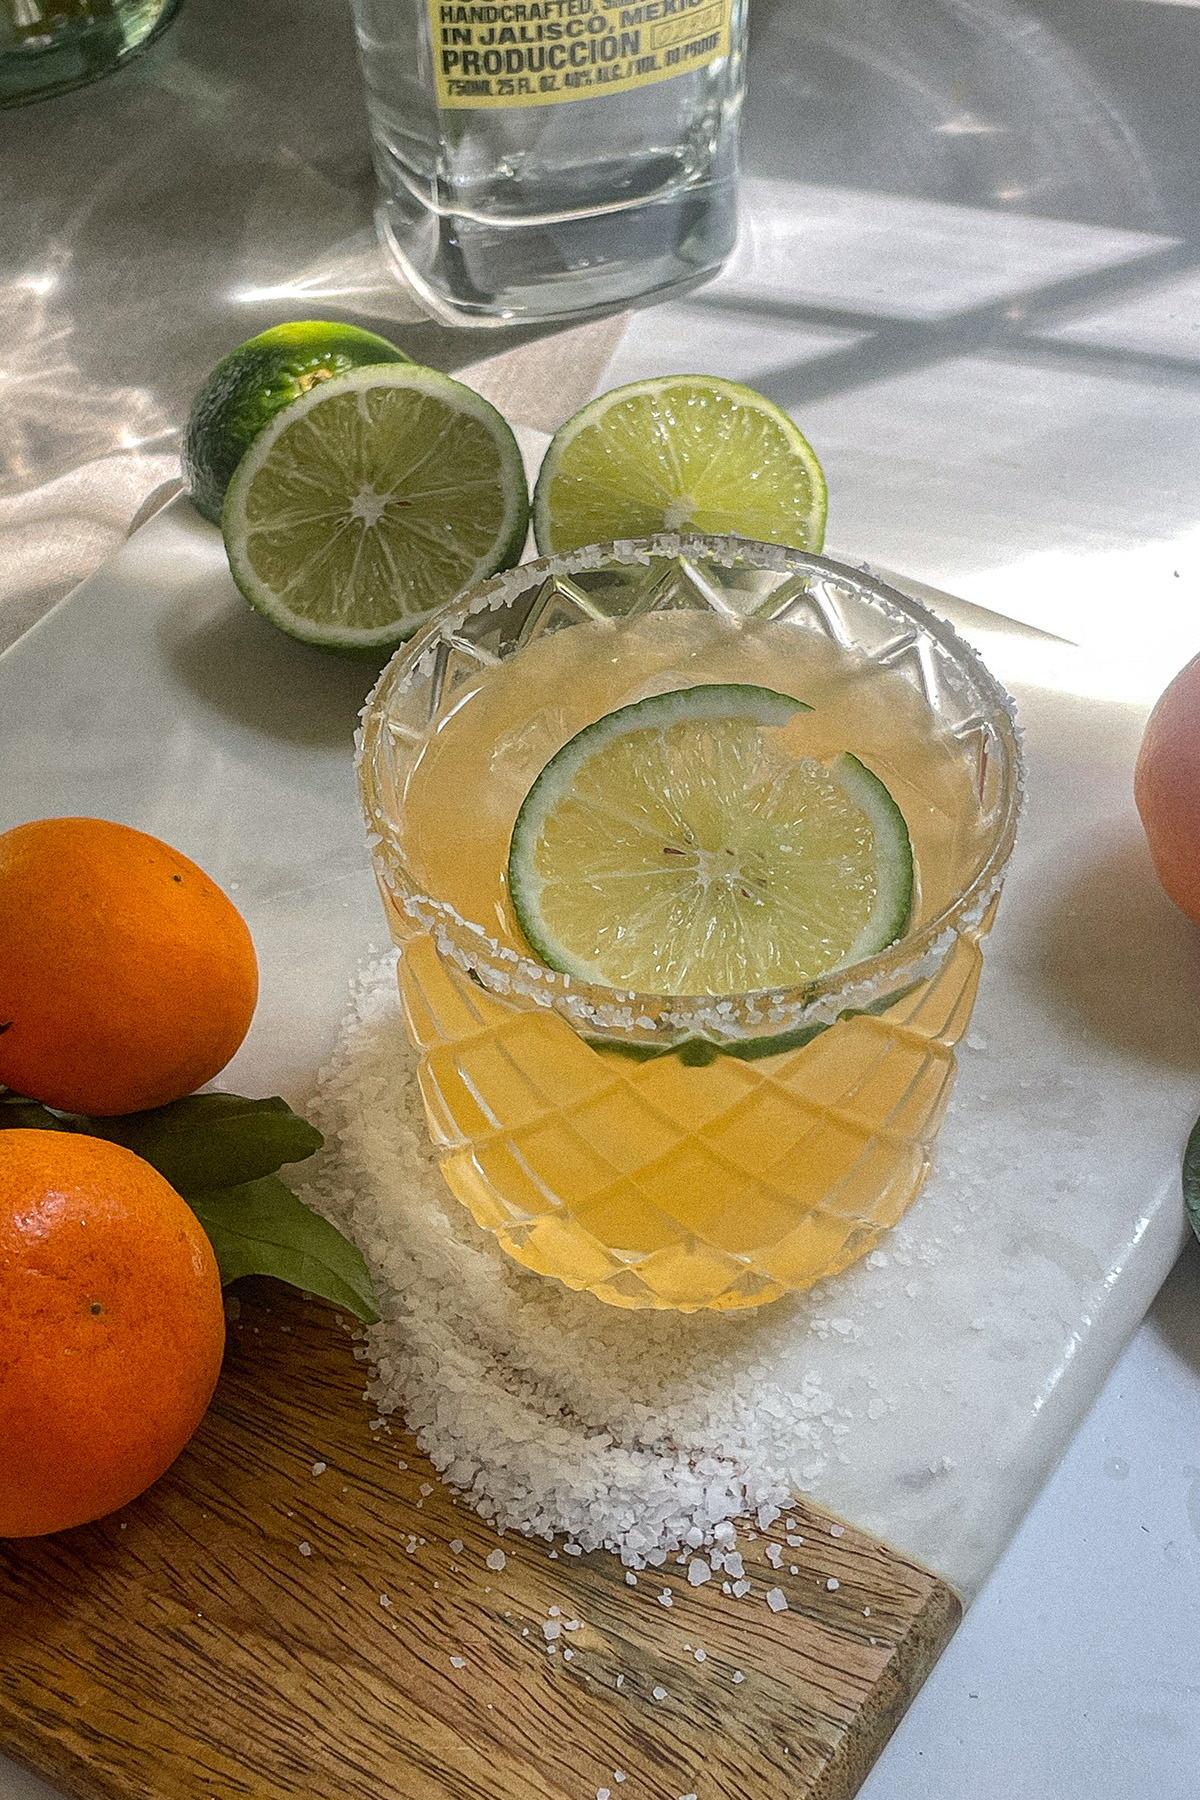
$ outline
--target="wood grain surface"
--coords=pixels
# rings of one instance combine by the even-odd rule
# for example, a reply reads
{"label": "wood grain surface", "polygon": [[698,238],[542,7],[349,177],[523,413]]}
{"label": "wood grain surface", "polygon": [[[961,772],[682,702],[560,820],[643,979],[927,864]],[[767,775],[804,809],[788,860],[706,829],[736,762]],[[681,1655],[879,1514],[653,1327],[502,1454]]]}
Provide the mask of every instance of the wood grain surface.
{"label": "wood grain surface", "polygon": [[[741,1546],[753,1590],[741,1600],[721,1593],[721,1577],[694,1588],[673,1559],[629,1585],[617,1558],[496,1534],[440,1484],[411,1439],[364,1404],[365,1365],[348,1321],[269,1282],[241,1284],[222,1383],[206,1423],[171,1472],[138,1502],[104,1522],[44,1540],[0,1543],[0,1748],[84,1800],[284,1800],[592,1800],[606,1787],[614,1800],[841,1800],[853,1794],[959,1619],[959,1603],[947,1585],[870,1537],[798,1502],[790,1515],[804,1544],[787,1546],[786,1521]],[[764,1594],[782,1588],[789,1610],[771,1612]],[[764,1554],[770,1540],[784,1546],[778,1574]],[[489,1569],[485,1559],[502,1547],[506,1566]]]}

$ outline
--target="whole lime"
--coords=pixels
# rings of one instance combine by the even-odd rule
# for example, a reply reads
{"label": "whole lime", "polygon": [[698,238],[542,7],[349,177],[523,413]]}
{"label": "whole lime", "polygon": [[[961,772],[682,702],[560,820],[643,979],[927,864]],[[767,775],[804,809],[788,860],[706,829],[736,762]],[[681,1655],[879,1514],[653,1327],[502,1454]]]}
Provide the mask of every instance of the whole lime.
{"label": "whole lime", "polygon": [[321,381],[365,365],[411,361],[402,351],[378,334],[344,323],[311,320],[286,323],[269,329],[239,345],[214,368],[195,394],[185,430],[182,455],[185,484],[193,503],[204,516],[219,525],[227,485],[250,443],[274,416]]}

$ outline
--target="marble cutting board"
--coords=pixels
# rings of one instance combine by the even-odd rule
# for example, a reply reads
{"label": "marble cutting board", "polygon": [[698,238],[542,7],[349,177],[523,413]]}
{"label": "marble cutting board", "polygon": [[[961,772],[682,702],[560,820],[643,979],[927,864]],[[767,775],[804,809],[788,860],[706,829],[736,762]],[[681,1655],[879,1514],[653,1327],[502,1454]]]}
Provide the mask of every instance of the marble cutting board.
{"label": "marble cutting board", "polygon": [[[850,1794],[954,1620],[953,1590],[968,1602],[1005,1545],[1177,1254],[1183,1237],[1177,1163],[1197,1103],[1200,1033],[1193,1022],[1197,939],[1157,890],[1131,802],[1130,772],[1143,717],[1139,706],[1098,699],[1085,653],[942,597],[941,605],[1017,693],[1031,761],[1029,802],[934,1178],[879,1264],[854,1271],[839,1295],[813,1301],[808,1334],[811,1366],[834,1397],[840,1431],[796,1458],[795,1481],[807,1504],[849,1521],[856,1544],[882,1538],[911,1574],[894,1659],[848,1708],[867,1724],[837,1728],[798,1791]],[[89,812],[124,820],[173,841],[225,885],[252,924],[263,968],[263,1002],[248,1041],[222,1080],[242,1092],[278,1091],[302,1105],[335,1036],[350,977],[384,937],[353,793],[348,744],[370,672],[287,642],[246,608],[230,585],[218,534],[179,500],[142,529],[111,562],[0,659],[0,829],[37,814]],[[145,1771],[89,1759],[85,1734],[18,1729],[0,1679],[0,1742],[78,1793],[142,1793]],[[192,1749],[159,1740],[144,1751],[167,1793],[326,1793],[314,1774],[240,1786],[226,1761],[195,1770]],[[783,1793],[786,1765],[731,1757],[732,1792]],[[642,1791],[676,1800],[691,1767],[687,1752],[648,1763]],[[377,1791],[434,1795],[458,1790],[437,1772]],[[755,1743],[789,1716],[784,1696],[747,1726]],[[708,1700],[697,1692],[694,1753],[703,1763]],[[95,1671],[83,1667],[73,1700],[85,1719]],[[442,1770],[454,1767],[453,1730],[442,1722]],[[545,1793],[595,1792],[554,1776]],[[46,1569],[81,1571],[68,1552]],[[778,1630],[799,1630],[797,1606]],[[0,1610],[0,1677],[7,1661]],[[144,1591],[145,1562],[130,1577]]]}

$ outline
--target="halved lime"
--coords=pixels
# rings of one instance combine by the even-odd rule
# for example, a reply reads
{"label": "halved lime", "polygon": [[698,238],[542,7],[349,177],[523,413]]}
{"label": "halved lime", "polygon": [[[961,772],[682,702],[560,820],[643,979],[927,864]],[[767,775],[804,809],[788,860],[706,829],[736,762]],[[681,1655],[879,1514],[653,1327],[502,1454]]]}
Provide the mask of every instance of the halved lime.
{"label": "halved lime", "polygon": [[307,642],[340,649],[392,649],[459,592],[519,559],[527,531],[528,499],[522,458],[512,431],[497,410],[473,390],[431,369],[410,363],[367,367],[334,377],[309,391],[264,428],[248,450],[230,483],[222,514],[222,530],[234,579],[248,601],[286,632]]}
{"label": "halved lime", "polygon": [[379,335],[355,326],[333,321],[303,320],[277,325],[240,344],[218,363],[198,388],[190,409],[182,446],[183,473],[189,497],[203,515],[218,524],[228,482],[253,439],[274,416],[316,384],[359,366],[410,361],[404,352]]}
{"label": "halved lime", "polygon": [[543,555],[596,543],[673,531],[740,536],[818,552],[822,546],[826,511],[826,484],[817,456],[791,419],[769,399],[741,384],[703,374],[643,380],[612,390],[579,411],[556,431],[541,466],[534,494],[534,528]]}
{"label": "halved lime", "polygon": [[612,987],[657,994],[730,995],[799,984],[882,951],[904,931],[913,897],[913,858],[905,820],[883,783],[852,754],[829,763],[797,753],[786,727],[803,703],[757,686],[711,685],[678,690],[623,707],[578,733],[546,766],[527,795],[514,826],[507,870],[516,921],[537,956],[553,969]]}

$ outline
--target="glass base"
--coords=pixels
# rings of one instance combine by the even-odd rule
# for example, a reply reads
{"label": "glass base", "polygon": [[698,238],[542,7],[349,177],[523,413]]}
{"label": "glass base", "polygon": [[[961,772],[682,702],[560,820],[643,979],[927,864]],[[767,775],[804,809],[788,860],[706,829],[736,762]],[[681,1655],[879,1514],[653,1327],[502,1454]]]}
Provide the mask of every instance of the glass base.
{"label": "glass base", "polygon": [[0,108],[24,105],[85,85],[115,70],[150,43],[166,28],[182,0],[56,0],[52,6],[43,0],[0,0]]}
{"label": "glass base", "polygon": [[923,1185],[955,1075],[955,1046],[968,1026],[980,972],[982,927],[961,937],[940,972],[880,1015],[845,1017],[799,1050],[751,1062],[720,1055],[704,1066],[689,1066],[677,1052],[640,1063],[593,1048],[552,1011],[514,1007],[480,990],[423,935],[406,938],[393,914],[394,935],[403,939],[399,981],[408,1031],[421,1054],[420,1083],[429,1125],[449,1188],[515,1261],[630,1311],[752,1308],[836,1274],[872,1249],[906,1209]]}
{"label": "glass base", "polygon": [[376,213],[381,241],[432,316],[454,326],[503,326],[521,323],[573,319],[688,290],[716,274],[734,247],[737,221],[737,181],[731,177],[623,208],[568,219],[487,221],[462,215],[436,214],[405,195],[403,201],[389,195]]}

